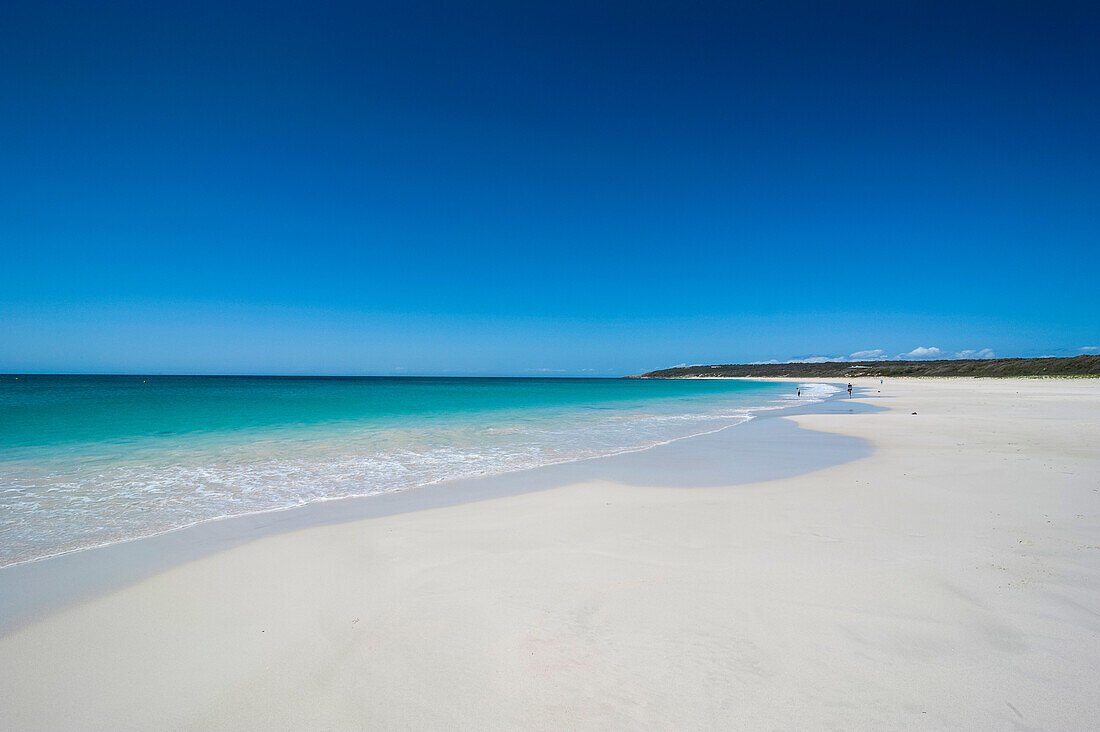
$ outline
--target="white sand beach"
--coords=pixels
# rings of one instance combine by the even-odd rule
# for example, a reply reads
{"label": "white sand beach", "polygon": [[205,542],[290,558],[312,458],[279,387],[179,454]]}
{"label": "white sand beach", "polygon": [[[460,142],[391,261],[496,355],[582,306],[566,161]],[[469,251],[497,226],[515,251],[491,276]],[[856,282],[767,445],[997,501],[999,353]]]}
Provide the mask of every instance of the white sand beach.
{"label": "white sand beach", "polygon": [[[858,402],[886,409],[873,412],[833,412],[785,417],[807,430],[865,438],[874,448],[867,457],[798,475],[734,486],[708,485],[685,459],[683,485],[642,485],[598,478],[516,495],[270,535],[160,572],[133,584],[35,618],[0,639],[0,729],[664,728],[669,729],[1087,729],[1100,727],[1100,380],[871,380],[860,381]],[[689,439],[668,448],[691,450]],[[770,459],[784,460],[781,444]]]}

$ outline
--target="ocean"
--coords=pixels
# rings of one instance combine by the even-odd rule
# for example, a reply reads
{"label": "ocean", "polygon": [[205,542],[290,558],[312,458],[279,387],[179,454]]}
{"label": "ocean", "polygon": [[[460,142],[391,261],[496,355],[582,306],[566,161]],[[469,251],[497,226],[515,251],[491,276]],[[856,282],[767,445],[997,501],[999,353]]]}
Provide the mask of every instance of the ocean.
{"label": "ocean", "polygon": [[800,399],[793,384],[729,380],[658,380],[517,378],[304,377],[0,375],[0,567],[141,537],[223,517],[284,509],[312,502],[401,490],[418,485],[491,474],[642,449],[744,422],[760,411],[824,399],[833,387],[805,384]]}

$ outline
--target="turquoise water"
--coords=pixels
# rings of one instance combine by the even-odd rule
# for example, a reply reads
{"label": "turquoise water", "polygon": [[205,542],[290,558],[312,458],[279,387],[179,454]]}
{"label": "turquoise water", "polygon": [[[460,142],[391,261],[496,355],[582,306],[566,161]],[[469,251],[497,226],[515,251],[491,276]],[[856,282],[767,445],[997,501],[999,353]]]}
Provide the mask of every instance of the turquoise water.
{"label": "turquoise water", "polygon": [[[43,376],[0,377],[0,566],[156,533],[226,516],[281,509],[314,501],[392,491],[452,479],[503,472],[638,449],[743,422],[758,410],[792,403],[792,385],[720,380],[671,381],[584,379]],[[829,386],[803,390],[804,401],[820,399]]]}

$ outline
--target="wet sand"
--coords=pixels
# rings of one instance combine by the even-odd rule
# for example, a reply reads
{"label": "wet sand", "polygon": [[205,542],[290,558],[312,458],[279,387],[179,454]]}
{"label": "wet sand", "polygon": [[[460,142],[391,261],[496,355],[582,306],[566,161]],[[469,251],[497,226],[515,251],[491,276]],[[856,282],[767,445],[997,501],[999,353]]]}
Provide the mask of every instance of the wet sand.
{"label": "wet sand", "polygon": [[1100,721],[1100,393],[1100,380],[959,380],[858,382],[858,398],[822,411],[767,419],[648,451],[571,465],[554,479],[519,473],[501,477],[502,495],[479,487],[452,505],[407,506],[336,523],[326,520],[234,538],[185,562],[152,563],[111,589],[38,609],[0,640],[0,726],[22,729],[110,727],[235,728],[489,727],[580,728],[1091,728]]}

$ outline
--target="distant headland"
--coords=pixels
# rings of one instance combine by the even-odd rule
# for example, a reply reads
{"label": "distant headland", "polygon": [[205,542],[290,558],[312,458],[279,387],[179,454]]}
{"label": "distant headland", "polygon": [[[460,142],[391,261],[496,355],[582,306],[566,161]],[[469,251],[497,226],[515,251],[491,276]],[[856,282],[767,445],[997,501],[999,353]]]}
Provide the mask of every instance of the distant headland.
{"label": "distant headland", "polygon": [[978,359],[903,361],[879,361],[796,363],[776,363],[699,365],[663,369],[625,378],[684,378],[761,377],[847,378],[856,376],[891,377],[958,377],[1088,376],[1100,378],[1100,355],[1083,355],[1072,357]]}

